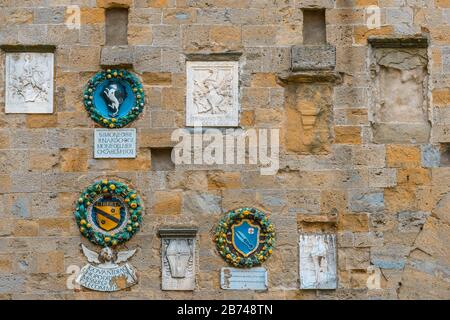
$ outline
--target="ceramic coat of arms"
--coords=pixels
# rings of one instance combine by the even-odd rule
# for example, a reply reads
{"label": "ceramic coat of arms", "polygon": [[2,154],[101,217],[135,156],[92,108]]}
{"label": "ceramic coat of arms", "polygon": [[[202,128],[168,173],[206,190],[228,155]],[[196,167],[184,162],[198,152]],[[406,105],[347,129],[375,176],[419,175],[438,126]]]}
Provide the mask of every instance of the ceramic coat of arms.
{"label": "ceramic coat of arms", "polygon": [[216,236],[215,240],[218,251],[227,262],[236,267],[250,268],[259,265],[265,261],[272,253],[275,240],[275,234],[273,226],[265,213],[255,208],[239,208],[228,212],[218,225],[216,231]]}
{"label": "ceramic coat of arms", "polygon": [[92,119],[103,127],[110,128],[120,128],[125,126],[136,119],[142,111],[144,107],[144,91],[141,83],[137,77],[128,71],[119,69],[109,69],[97,73],[88,83],[84,91],[84,104]]}
{"label": "ceramic coat of arms", "polygon": [[117,291],[131,286],[137,283],[137,274],[133,267],[126,262],[135,254],[136,250],[122,251],[116,251],[112,248],[127,241],[140,229],[142,220],[142,212],[141,201],[135,190],[120,182],[106,179],[97,182],[88,187],[81,195],[77,202],[75,217],[81,234],[93,243],[103,247],[99,253],[92,251],[82,244],[82,251],[90,263],[82,269],[77,279],[77,283],[86,288],[98,291]]}

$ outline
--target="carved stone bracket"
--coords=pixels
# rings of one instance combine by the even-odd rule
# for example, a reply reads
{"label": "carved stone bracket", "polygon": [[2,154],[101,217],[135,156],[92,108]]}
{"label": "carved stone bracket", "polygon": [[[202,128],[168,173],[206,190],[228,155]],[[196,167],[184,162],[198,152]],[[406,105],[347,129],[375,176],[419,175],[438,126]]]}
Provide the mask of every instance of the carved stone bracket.
{"label": "carved stone bracket", "polygon": [[295,72],[296,71],[311,71],[330,70],[334,70],[336,65],[336,50],[335,46],[329,45],[297,45],[291,47],[291,70]]}
{"label": "carved stone bracket", "polygon": [[419,37],[399,38],[391,38],[369,37],[368,42],[372,47],[377,48],[427,48],[429,44],[428,38],[424,36]]}
{"label": "carved stone bracket", "polygon": [[342,81],[342,77],[341,73],[332,71],[306,71],[302,72],[290,72],[280,73],[278,76],[278,83],[283,86],[286,85],[298,83],[325,83],[340,84]]}
{"label": "carved stone bracket", "polygon": [[0,49],[4,51],[5,52],[34,52],[51,53],[55,52],[57,46],[53,45],[0,45]]}
{"label": "carved stone bracket", "polygon": [[158,235],[162,238],[195,238],[197,233],[197,228],[163,228],[158,231]]}
{"label": "carved stone bracket", "polygon": [[226,52],[204,53],[189,53],[185,54],[187,62],[188,61],[237,61],[241,58],[242,54],[242,52],[229,51],[230,52]]}
{"label": "carved stone bracket", "polygon": [[100,63],[102,67],[119,68],[132,68],[134,61],[134,49],[132,46],[128,46],[124,45],[125,46],[104,46],[101,51],[101,59]]}

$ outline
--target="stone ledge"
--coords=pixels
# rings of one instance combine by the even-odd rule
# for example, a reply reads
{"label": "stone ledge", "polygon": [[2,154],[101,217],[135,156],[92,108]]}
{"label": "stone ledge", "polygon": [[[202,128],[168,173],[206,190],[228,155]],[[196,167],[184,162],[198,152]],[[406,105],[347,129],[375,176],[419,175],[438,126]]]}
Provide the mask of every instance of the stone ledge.
{"label": "stone ledge", "polygon": [[47,53],[56,51],[56,46],[54,45],[25,45],[21,44],[19,45],[0,45],[0,49],[1,49],[6,52],[40,52],[44,53],[47,52]]}
{"label": "stone ledge", "polygon": [[389,38],[369,37],[368,42],[372,47],[377,48],[428,48],[428,38],[424,37],[397,38]]}
{"label": "stone ledge", "polygon": [[163,228],[158,230],[158,235],[162,238],[193,238],[196,236],[198,229],[196,228]]}
{"label": "stone ledge", "polygon": [[133,1],[131,0],[98,0],[96,1],[97,7],[102,8],[110,9],[111,8],[128,8],[132,7]]}
{"label": "stone ledge", "polygon": [[297,214],[297,222],[300,223],[322,223],[337,224],[338,220],[337,215],[331,216],[327,215],[301,214]]}
{"label": "stone ledge", "polygon": [[231,51],[229,52],[223,52],[201,53],[187,53],[185,54],[187,62],[188,61],[238,61],[242,55],[244,53],[240,52]]}
{"label": "stone ledge", "polygon": [[339,72],[329,71],[310,71],[308,72],[292,72],[280,73],[278,76],[278,80],[277,82],[281,85],[285,85],[295,83],[334,83],[338,84],[342,82],[342,76]]}
{"label": "stone ledge", "polygon": [[322,70],[334,70],[336,63],[336,47],[329,45],[300,45],[291,47],[291,70],[294,71]]}
{"label": "stone ledge", "polygon": [[101,50],[100,66],[118,67],[122,67],[127,68],[132,66],[134,61],[134,47],[130,46],[105,46]]}

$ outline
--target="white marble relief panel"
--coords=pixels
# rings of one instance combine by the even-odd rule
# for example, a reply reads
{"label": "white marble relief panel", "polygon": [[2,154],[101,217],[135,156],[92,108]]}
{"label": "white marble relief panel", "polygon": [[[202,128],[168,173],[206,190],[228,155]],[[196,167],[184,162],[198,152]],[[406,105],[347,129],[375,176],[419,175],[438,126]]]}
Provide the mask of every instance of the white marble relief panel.
{"label": "white marble relief panel", "polygon": [[8,52],[6,55],[6,79],[5,84],[6,86],[5,113],[53,113],[53,89],[54,67],[54,53],[20,52]]}
{"label": "white marble relief panel", "polygon": [[300,288],[303,289],[336,289],[337,285],[336,262],[336,237],[332,234],[300,234],[299,248]]}
{"label": "white marble relief panel", "polygon": [[187,61],[187,83],[186,126],[193,126],[218,127],[230,127],[239,125],[239,118],[238,65],[238,61],[220,61],[216,62],[212,61]]}

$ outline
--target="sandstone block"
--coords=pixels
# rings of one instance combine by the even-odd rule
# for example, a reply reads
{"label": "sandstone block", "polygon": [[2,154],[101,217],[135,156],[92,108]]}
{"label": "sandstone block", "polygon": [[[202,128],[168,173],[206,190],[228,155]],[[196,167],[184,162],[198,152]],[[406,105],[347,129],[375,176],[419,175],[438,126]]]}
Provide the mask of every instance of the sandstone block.
{"label": "sandstone block", "polygon": [[172,73],[166,72],[146,72],[142,74],[142,80],[144,85],[157,86],[170,86],[172,83]]}
{"label": "sandstone block", "polygon": [[422,168],[414,168],[410,169],[397,169],[397,176],[398,184],[403,186],[404,185],[414,186],[427,185],[431,185],[431,174],[430,170]]}
{"label": "sandstone block", "polygon": [[170,9],[165,9],[163,12],[163,23],[166,24],[192,24],[196,23],[197,13],[197,11],[193,8],[168,8]]}
{"label": "sandstone block", "polygon": [[160,8],[167,7],[169,3],[169,0],[148,0],[147,3],[149,7]]}
{"label": "sandstone block", "polygon": [[222,213],[221,206],[221,197],[217,194],[213,193],[197,192],[188,192],[183,195],[183,213],[195,215],[200,214],[208,214],[219,215]]}
{"label": "sandstone block", "polygon": [[132,47],[126,46],[104,46],[101,51],[101,57],[100,64],[104,66],[132,65],[134,61],[134,57]]}
{"label": "sandstone block", "polygon": [[2,275],[2,277],[0,277],[0,293],[4,294],[5,293],[20,293],[24,291],[25,289],[25,282],[26,282],[23,276],[15,275]]}
{"label": "sandstone block", "polygon": [[153,36],[153,45],[163,47],[177,47],[180,45],[181,37],[181,32],[179,27],[175,25],[162,25],[158,26],[152,26]]}
{"label": "sandstone block", "polygon": [[393,168],[397,167],[398,168],[411,168],[420,167],[421,161],[421,153],[419,147],[414,146],[400,145],[388,145],[386,151],[386,158],[387,166]]}
{"label": "sandstone block", "polygon": [[64,273],[64,252],[55,251],[55,252],[44,253],[40,253],[37,257],[37,273]]}
{"label": "sandstone block", "polygon": [[344,144],[361,144],[361,127],[357,126],[337,126],[334,128],[335,136],[335,143]]}
{"label": "sandstone block", "polygon": [[105,23],[105,10],[102,8],[91,8],[83,7],[85,8],[81,8],[81,24],[86,24]]}
{"label": "sandstone block", "polygon": [[384,209],[384,196],[383,192],[379,191],[364,191],[356,190],[350,192],[349,199],[349,209],[354,212],[372,212],[382,210]]}
{"label": "sandstone block", "polygon": [[72,148],[68,148],[66,149],[61,149],[60,158],[61,170],[64,172],[83,172],[87,171],[87,164],[88,154],[86,149]]}
{"label": "sandstone block", "polygon": [[331,70],[335,68],[336,64],[336,47],[329,45],[320,45],[314,46],[304,45],[300,46],[298,45],[292,47],[292,51],[291,55],[292,59],[292,71],[317,70]]}
{"label": "sandstone block", "polygon": [[367,270],[367,268],[370,264],[370,254],[368,248],[343,248],[338,250],[338,266],[339,270]]}
{"label": "sandstone block", "polygon": [[210,172],[208,175],[208,189],[212,190],[217,189],[239,189],[241,186],[241,176],[239,172]]}
{"label": "sandstone block", "polygon": [[[141,73],[144,72],[161,72],[161,49],[156,47],[146,46],[143,45],[135,47],[134,52],[134,63],[133,65],[136,71]],[[155,36],[155,33],[152,35]]]}
{"label": "sandstone block", "polygon": [[407,211],[403,211],[398,213],[398,217],[399,225],[398,227],[400,232],[410,232],[417,233],[422,230],[423,225],[425,224],[426,220],[430,213],[419,211],[415,212]]}
{"label": "sandstone block", "polygon": [[128,8],[132,6],[133,1],[131,0],[97,0],[96,3],[97,3],[97,7],[102,8],[111,8],[115,7]]}
{"label": "sandstone block", "polygon": [[152,210],[152,213],[156,214],[169,215],[175,215],[180,214],[181,210],[182,202],[182,197],[180,192],[168,191],[156,191],[154,194],[154,202]]}
{"label": "sandstone block", "polygon": [[440,147],[437,145],[426,144],[421,146],[421,150],[422,154],[421,158],[422,166],[426,168],[439,167],[440,163],[441,154],[440,153]]}
{"label": "sandstone block", "polygon": [[65,7],[54,7],[52,8],[37,8],[34,12],[33,18],[33,22],[36,24],[60,24],[64,23],[64,21],[66,9]]}
{"label": "sandstone block", "polygon": [[397,173],[395,169],[381,168],[380,169],[376,168],[373,168],[369,169],[369,187],[379,188],[392,187],[396,185],[397,181]]}
{"label": "sandstone block", "polygon": [[273,26],[242,26],[242,41],[245,46],[254,46],[273,45],[275,44],[276,38],[277,27]]}
{"label": "sandstone block", "polygon": [[384,123],[377,123],[373,125],[373,142],[381,144],[394,143],[425,143],[429,142],[430,134],[431,129],[429,123],[417,124],[413,124],[395,123],[390,124]]}
{"label": "sandstone block", "polygon": [[177,143],[171,140],[171,135],[173,131],[172,129],[160,128],[162,129],[139,129],[139,147],[143,148],[148,147],[161,147],[159,148],[168,147],[172,147]]}
{"label": "sandstone block", "polygon": [[402,245],[390,244],[392,245],[386,244],[385,246],[372,248],[370,255],[370,260],[371,264],[383,269],[390,269],[399,270],[404,268],[406,255],[409,253],[410,248]]}
{"label": "sandstone block", "polygon": [[416,187],[398,187],[394,188],[385,189],[384,193],[386,209],[393,213],[398,212],[402,210],[415,210],[417,207],[417,200],[415,191]]}
{"label": "sandstone block", "polygon": [[136,25],[128,25],[128,34],[127,36],[129,45],[151,45],[153,41],[153,36],[152,29],[150,26]]}
{"label": "sandstone block", "polygon": [[15,223],[14,232],[13,230],[13,235],[17,237],[34,237],[38,236],[39,230],[39,225],[36,221],[30,220],[17,220]]}
{"label": "sandstone block", "polygon": [[369,226],[368,215],[365,213],[361,214],[343,214],[339,216],[338,225],[338,230],[345,232],[368,232],[369,230]]}

